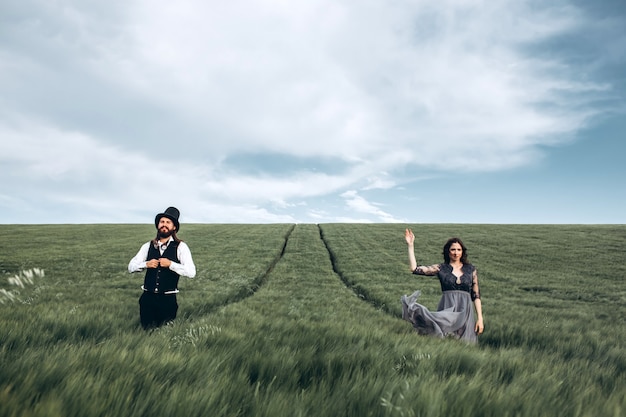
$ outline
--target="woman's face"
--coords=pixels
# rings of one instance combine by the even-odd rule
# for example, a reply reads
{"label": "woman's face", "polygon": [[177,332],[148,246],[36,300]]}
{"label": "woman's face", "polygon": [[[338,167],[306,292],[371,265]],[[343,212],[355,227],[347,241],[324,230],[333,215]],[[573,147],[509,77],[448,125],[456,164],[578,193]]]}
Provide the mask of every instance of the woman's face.
{"label": "woman's face", "polygon": [[461,246],[459,243],[455,242],[450,246],[449,253],[450,261],[453,262],[459,261],[461,259],[463,251]]}

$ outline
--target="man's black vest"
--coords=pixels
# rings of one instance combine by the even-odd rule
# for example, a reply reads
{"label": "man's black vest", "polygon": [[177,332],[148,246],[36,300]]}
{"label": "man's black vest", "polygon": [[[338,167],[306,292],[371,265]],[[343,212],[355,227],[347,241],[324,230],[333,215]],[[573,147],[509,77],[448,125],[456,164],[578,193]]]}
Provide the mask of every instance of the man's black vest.
{"label": "man's black vest", "polygon": [[[156,268],[147,268],[144,280],[144,289],[145,291],[162,293],[176,290],[180,275],[169,269],[160,266]],[[179,242],[171,241],[162,255],[160,253],[159,249],[152,244],[149,245],[147,260],[163,258],[167,258],[172,261],[179,263],[177,252]]]}

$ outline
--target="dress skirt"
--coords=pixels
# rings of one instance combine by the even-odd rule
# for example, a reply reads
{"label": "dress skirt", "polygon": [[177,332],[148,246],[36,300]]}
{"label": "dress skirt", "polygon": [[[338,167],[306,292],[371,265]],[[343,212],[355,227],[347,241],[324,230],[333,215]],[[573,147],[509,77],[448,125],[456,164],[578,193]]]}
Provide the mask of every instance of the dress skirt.
{"label": "dress skirt", "polygon": [[438,337],[452,337],[473,343],[477,343],[477,336],[475,332],[475,320],[474,309],[470,294],[465,291],[459,291],[455,290],[443,292],[436,311],[432,312],[422,305],[416,302],[421,293],[419,290],[409,296],[405,295],[401,297],[403,312],[402,318],[411,323],[416,331],[420,334]]}

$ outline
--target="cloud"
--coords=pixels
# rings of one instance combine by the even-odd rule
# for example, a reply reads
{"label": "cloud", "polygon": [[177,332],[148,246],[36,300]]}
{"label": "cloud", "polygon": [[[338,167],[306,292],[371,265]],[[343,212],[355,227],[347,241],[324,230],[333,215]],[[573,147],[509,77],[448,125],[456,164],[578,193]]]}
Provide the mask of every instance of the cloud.
{"label": "cloud", "polygon": [[[395,217],[364,198],[369,191],[397,187],[442,171],[496,171],[526,165],[541,157],[544,147],[566,142],[598,114],[593,102],[610,91],[611,86],[580,75],[561,55],[536,53],[550,40],[580,31],[590,24],[580,10],[564,2],[547,5],[518,1],[486,2],[478,0],[430,2],[330,1],[295,3],[261,0],[228,2],[185,0],[173,3],[142,0],[107,3],[107,7],[71,1],[54,2],[27,1],[2,5],[0,56],[0,134],[3,149],[0,179],[13,182],[2,187],[0,205],[18,200],[31,208],[40,200],[84,213],[79,219],[98,221],[118,209],[117,219],[134,221],[144,215],[145,207],[160,207],[166,198],[191,208],[189,216],[198,221],[292,221],[305,206],[313,218],[327,215],[312,205],[315,198],[340,195],[349,210],[377,221],[396,221]],[[259,155],[252,170],[249,156]]]}
{"label": "cloud", "polygon": [[358,214],[364,214],[374,216],[375,220],[374,221],[386,223],[399,223],[404,221],[397,219],[394,216],[380,209],[378,204],[371,203],[361,196],[354,190],[350,190],[340,194],[346,201],[347,207]]}

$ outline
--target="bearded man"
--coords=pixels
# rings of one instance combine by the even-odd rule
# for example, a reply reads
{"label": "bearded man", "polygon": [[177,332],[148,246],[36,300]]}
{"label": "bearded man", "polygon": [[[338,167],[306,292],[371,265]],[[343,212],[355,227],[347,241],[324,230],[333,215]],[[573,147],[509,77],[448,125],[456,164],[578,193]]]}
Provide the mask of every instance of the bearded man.
{"label": "bearded man", "polygon": [[167,323],[175,319],[179,307],[175,296],[179,292],[178,287],[179,276],[185,276],[193,279],[197,273],[190,250],[187,244],[178,238],[176,234],[180,227],[179,219],[180,213],[176,207],[168,207],[165,212],[157,214],[155,218],[155,226],[157,230],[156,238],[142,245],[138,252],[129,262],[128,269],[130,273],[146,270],[143,287],[143,292],[139,300],[141,325],[146,329],[157,327]]}

